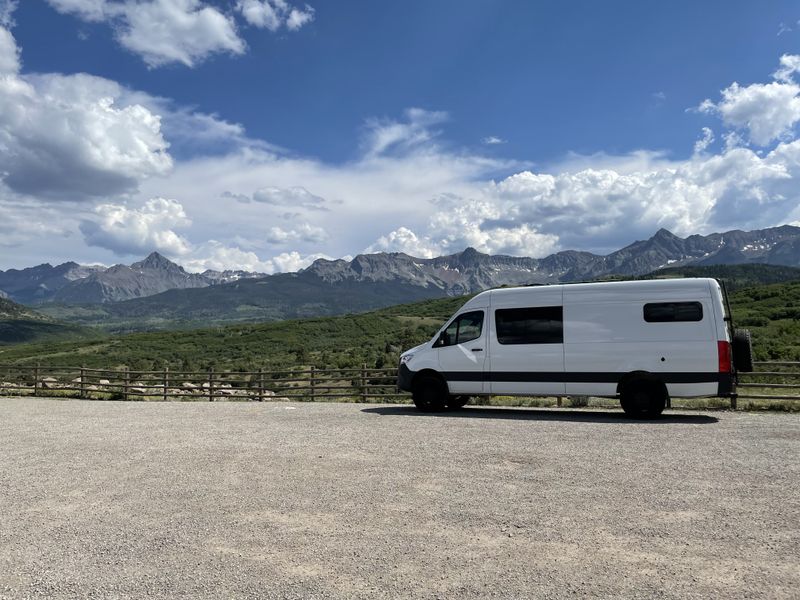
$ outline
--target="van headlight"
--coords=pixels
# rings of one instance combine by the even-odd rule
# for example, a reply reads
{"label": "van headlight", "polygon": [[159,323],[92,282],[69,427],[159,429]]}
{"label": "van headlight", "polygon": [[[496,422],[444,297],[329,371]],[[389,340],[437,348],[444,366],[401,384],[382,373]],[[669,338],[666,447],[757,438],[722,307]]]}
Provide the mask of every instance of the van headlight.
{"label": "van headlight", "polygon": [[411,354],[404,354],[400,359],[400,363],[401,365],[405,364],[410,361],[413,357],[413,353],[409,353]]}

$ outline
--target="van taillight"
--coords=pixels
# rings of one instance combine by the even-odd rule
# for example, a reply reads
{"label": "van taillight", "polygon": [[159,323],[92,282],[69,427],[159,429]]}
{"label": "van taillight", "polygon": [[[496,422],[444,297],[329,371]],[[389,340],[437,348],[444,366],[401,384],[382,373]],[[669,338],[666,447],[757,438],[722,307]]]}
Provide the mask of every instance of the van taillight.
{"label": "van taillight", "polygon": [[718,343],[718,353],[719,367],[718,371],[721,373],[728,373],[732,372],[731,349],[730,342],[721,340]]}

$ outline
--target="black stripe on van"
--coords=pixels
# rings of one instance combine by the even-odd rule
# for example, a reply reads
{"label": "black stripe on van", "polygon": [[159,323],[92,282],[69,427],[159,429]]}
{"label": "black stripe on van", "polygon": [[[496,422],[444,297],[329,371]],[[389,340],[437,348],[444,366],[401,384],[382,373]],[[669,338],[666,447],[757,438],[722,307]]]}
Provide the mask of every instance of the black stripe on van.
{"label": "black stripe on van", "polygon": [[[501,382],[541,382],[586,383],[616,383],[628,373],[608,372],[536,372],[532,371],[518,372],[462,372],[452,371],[441,373],[447,381],[478,381]],[[666,383],[721,383],[723,379],[730,378],[730,374],[714,372],[658,372],[652,374]]]}

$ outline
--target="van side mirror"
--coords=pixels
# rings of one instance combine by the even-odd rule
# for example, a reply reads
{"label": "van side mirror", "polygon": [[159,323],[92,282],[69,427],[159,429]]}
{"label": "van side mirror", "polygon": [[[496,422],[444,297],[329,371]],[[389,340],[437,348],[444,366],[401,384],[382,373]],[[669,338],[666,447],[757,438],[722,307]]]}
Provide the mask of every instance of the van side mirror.
{"label": "van side mirror", "polygon": [[434,348],[441,347],[446,345],[446,341],[447,335],[445,331],[442,331],[439,335],[436,341],[433,345]]}

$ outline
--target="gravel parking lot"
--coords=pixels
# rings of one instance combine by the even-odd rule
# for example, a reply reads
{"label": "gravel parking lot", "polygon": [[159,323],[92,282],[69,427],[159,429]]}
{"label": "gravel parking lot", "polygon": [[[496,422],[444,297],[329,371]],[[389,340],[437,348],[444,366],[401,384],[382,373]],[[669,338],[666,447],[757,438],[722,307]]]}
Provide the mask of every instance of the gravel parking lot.
{"label": "gravel parking lot", "polygon": [[800,414],[672,413],[656,423],[627,421],[619,412],[470,408],[441,416],[423,415],[408,406],[336,404],[232,403],[139,403],[14,399],[0,399],[0,597],[341,598],[623,597],[628,598],[798,598],[800,579]]}

